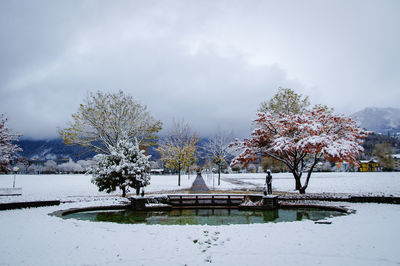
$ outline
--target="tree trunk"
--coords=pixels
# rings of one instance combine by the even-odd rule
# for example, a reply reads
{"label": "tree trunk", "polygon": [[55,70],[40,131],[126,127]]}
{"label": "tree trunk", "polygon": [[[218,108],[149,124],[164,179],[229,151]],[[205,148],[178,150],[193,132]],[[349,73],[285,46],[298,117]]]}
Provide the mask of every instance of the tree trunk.
{"label": "tree trunk", "polygon": [[294,174],[295,182],[295,190],[300,190],[302,186],[301,183],[300,176]]}
{"label": "tree trunk", "polygon": [[126,197],[126,187],[124,186],[121,187],[122,193],[122,197]]}
{"label": "tree trunk", "polygon": [[305,190],[307,189],[310,178],[313,171],[313,169],[317,163],[318,162],[316,159],[310,168],[308,172],[306,180],[304,184],[299,190],[300,194],[305,194]]}
{"label": "tree trunk", "polygon": [[181,172],[180,174],[181,170],[180,165],[178,168],[178,186],[180,186],[181,182]]}
{"label": "tree trunk", "polygon": [[221,168],[220,163],[218,166],[218,186],[220,186],[220,182]]}
{"label": "tree trunk", "polygon": [[136,180],[136,194],[138,197],[140,193],[141,183],[140,181]]}
{"label": "tree trunk", "polygon": [[301,186],[302,187],[301,183],[301,179],[302,173],[301,172],[299,173],[294,169],[292,169],[292,173],[294,177],[295,181],[295,190],[300,190]]}

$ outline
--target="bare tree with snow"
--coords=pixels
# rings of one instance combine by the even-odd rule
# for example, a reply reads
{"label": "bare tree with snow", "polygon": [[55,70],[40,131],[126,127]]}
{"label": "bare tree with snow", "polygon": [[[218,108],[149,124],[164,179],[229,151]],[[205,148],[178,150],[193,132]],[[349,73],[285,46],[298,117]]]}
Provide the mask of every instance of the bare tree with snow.
{"label": "bare tree with snow", "polygon": [[228,145],[234,140],[232,131],[225,131],[218,129],[214,135],[210,137],[204,147],[205,154],[217,165],[218,169],[218,185],[220,185],[220,179],[222,166],[227,163],[227,160],[233,158],[232,153],[233,149]]}

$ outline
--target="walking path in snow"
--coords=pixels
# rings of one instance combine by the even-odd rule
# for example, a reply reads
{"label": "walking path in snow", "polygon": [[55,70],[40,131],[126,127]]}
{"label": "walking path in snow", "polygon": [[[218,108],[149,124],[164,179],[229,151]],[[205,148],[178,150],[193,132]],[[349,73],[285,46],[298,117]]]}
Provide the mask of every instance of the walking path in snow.
{"label": "walking path in snow", "polygon": [[209,189],[200,173],[199,175],[197,175],[191,187],[190,191],[193,192],[208,192],[209,190]]}
{"label": "walking path in snow", "polygon": [[230,178],[225,177],[221,177],[221,181],[222,180],[229,183],[233,184],[234,186],[238,186],[239,188],[248,189],[256,189],[260,190],[263,189],[259,186],[253,183],[247,181],[243,181],[242,178],[238,177],[234,178],[230,177]]}

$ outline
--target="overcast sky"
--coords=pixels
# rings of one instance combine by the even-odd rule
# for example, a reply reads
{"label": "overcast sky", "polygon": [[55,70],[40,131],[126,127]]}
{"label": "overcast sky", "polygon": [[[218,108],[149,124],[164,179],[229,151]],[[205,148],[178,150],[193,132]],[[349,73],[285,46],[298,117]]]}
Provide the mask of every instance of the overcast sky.
{"label": "overcast sky", "polygon": [[2,0],[0,6],[0,113],[6,113],[9,119],[8,126],[28,137],[37,138],[57,137],[57,127],[64,127],[88,92],[122,90],[149,108],[153,116],[163,121],[167,130],[173,119],[186,119],[200,135],[212,134],[218,128],[233,130],[236,137],[249,135],[251,122],[261,101],[269,100],[280,87],[288,87],[304,95],[308,95],[313,104],[327,104],[339,113],[350,114],[369,106],[384,107],[400,107],[400,1],[375,0],[289,1],[95,1],[14,1]]}

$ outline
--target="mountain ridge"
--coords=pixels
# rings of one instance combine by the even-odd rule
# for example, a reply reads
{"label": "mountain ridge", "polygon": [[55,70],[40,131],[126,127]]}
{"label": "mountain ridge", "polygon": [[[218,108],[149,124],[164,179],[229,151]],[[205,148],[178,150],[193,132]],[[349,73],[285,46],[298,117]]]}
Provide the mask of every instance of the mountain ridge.
{"label": "mountain ridge", "polygon": [[350,116],[359,123],[359,126],[373,132],[377,133],[395,135],[400,135],[400,108],[386,107],[387,108],[371,107],[367,107],[351,115]]}
{"label": "mountain ridge", "polygon": [[[21,138],[17,143],[24,151],[18,155],[30,159],[34,159],[49,160],[70,158],[75,161],[92,158],[96,153],[87,148],[76,145],[65,145],[60,138],[43,139],[39,140],[25,138]],[[359,126],[375,133],[399,137],[400,135],[400,108],[394,108],[390,107],[386,108],[368,107],[351,115],[350,116],[358,122]],[[152,155],[152,160],[156,160],[160,158],[160,154],[155,149],[155,147],[150,147],[147,151],[149,155]],[[202,137],[199,142],[199,146],[203,146],[207,139],[206,137]]]}

